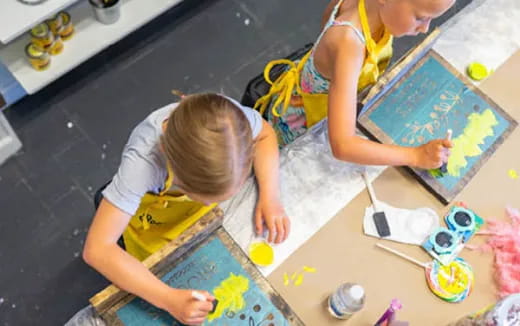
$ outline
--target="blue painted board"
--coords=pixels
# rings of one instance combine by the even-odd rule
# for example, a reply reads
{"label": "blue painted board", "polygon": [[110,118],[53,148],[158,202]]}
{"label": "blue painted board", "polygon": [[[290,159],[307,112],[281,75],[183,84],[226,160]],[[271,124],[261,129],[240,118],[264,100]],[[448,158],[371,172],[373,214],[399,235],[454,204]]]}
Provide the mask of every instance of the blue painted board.
{"label": "blue painted board", "polygon": [[518,124],[512,118],[461,75],[438,55],[430,51],[392,88],[360,117],[360,124],[364,130],[381,142],[407,146],[417,146],[434,139],[445,138],[448,128],[453,130],[453,139],[464,133],[464,129],[468,124],[468,117],[473,113],[480,114],[488,109],[492,111],[498,123],[493,128],[493,135],[485,138],[479,146],[483,154],[472,157],[465,157],[468,163],[465,167],[461,168],[459,176],[447,175],[436,179],[424,170],[413,169],[424,183],[447,203],[456,195],[476,172],[487,158],[513,129]]}
{"label": "blue painted board", "polygon": [[[235,312],[228,312],[211,322],[206,321],[205,325],[228,325],[267,326],[271,325],[281,326],[290,324],[278,308],[272,302],[269,295],[263,291],[250,274],[231,253],[219,237],[214,237],[200,246],[161,278],[166,283],[176,288],[205,290],[211,293],[221,282],[229,277],[231,273],[244,276],[249,280],[249,288],[243,295],[246,305],[243,310]],[[117,310],[116,314],[124,324],[129,326],[182,325],[167,313],[136,297],[130,302]]]}

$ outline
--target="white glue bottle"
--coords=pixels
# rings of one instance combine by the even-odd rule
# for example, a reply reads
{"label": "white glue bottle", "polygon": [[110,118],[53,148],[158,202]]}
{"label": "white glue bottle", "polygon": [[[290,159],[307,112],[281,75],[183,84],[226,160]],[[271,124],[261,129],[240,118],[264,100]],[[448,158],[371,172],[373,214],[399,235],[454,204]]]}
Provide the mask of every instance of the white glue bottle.
{"label": "white glue bottle", "polygon": [[356,312],[362,309],[364,304],[365,296],[365,292],[362,286],[356,284],[350,283],[345,283],[340,286],[335,292],[330,295],[328,302],[328,309],[332,316],[339,319],[348,319]]}

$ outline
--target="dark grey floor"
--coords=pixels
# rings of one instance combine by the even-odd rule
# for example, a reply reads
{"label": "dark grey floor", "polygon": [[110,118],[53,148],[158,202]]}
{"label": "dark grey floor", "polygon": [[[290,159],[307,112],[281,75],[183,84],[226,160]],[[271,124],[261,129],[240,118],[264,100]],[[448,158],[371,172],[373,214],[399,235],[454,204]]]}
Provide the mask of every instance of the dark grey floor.
{"label": "dark grey floor", "polygon": [[[239,99],[249,79],[261,72],[267,61],[287,55],[306,43],[314,41],[319,29],[320,14],[327,0],[185,0],[182,4],[79,67],[42,91],[9,108],[5,113],[24,144],[23,150],[0,167],[0,204],[2,215],[0,219],[0,325],[61,325],[80,308],[86,305],[89,297],[107,285],[107,281],[81,261],[81,252],[87,229],[93,215],[92,197],[97,187],[106,182],[117,169],[121,151],[132,128],[152,110],[175,100],[170,91],[177,88],[187,93],[206,91],[220,91]],[[400,56],[421,38],[403,38],[396,42],[396,57]],[[442,20],[448,18],[467,4],[471,0],[459,1]]]}

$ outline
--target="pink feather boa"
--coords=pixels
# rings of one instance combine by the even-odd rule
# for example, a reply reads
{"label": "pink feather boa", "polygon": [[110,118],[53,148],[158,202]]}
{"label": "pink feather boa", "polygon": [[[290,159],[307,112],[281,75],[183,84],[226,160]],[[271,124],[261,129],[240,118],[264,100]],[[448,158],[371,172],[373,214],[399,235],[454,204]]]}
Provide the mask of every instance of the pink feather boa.
{"label": "pink feather boa", "polygon": [[501,298],[511,294],[520,292],[520,211],[511,207],[506,207],[506,213],[511,221],[486,220],[487,228],[477,233],[481,235],[488,235],[489,237],[486,244],[477,249],[487,252],[493,251],[495,255],[495,278],[498,286],[499,294]]}

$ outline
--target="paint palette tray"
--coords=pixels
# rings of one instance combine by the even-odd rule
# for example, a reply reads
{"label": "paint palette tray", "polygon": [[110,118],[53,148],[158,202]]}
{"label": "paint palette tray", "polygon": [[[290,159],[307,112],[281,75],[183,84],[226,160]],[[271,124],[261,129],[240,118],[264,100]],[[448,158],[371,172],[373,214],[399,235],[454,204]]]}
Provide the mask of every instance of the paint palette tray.
{"label": "paint palette tray", "polygon": [[[187,234],[172,242],[177,248],[168,255],[158,252],[148,258],[145,263],[158,258],[161,266],[155,273],[162,281],[174,288],[202,290],[206,290],[216,297],[219,302],[214,313],[210,313],[203,325],[248,325],[252,326],[283,325],[304,325],[287,304],[260,273],[238,245],[221,226],[205,235],[207,231],[193,232],[188,229]],[[95,308],[109,325],[143,326],[162,325],[183,325],[166,312],[133,295],[127,294],[113,300],[107,299],[107,295],[102,292],[91,300]],[[167,258],[179,250],[184,253],[179,257]],[[201,219],[200,223],[212,221],[210,217]],[[192,236],[191,240],[186,238]]]}

